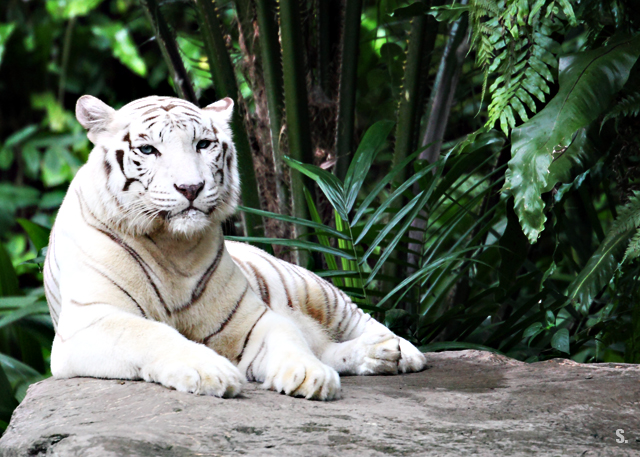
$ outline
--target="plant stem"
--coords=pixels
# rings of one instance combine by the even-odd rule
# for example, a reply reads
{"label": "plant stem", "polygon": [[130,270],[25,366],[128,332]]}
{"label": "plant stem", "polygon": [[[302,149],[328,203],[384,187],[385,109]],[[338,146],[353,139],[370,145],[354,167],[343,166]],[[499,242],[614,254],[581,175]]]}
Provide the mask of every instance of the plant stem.
{"label": "plant stem", "polygon": [[317,16],[317,35],[318,57],[317,69],[319,86],[327,97],[330,90],[329,79],[329,74],[331,63],[330,34],[331,6],[331,2],[327,0],[316,0]]}
{"label": "plant stem", "polygon": [[[423,146],[433,144],[419,155],[420,159],[427,160],[431,163],[435,162],[439,157],[444,135],[457,85],[461,72],[464,59],[468,51],[467,29],[468,21],[467,16],[464,16],[452,24],[445,48],[441,60],[430,98],[427,113],[427,126],[421,144]],[[461,4],[466,4],[468,0],[462,0]]]}
{"label": "plant stem", "polygon": [[[406,157],[415,151],[419,141],[419,127],[428,91],[428,75],[438,30],[438,23],[433,16],[420,15],[414,18],[411,24],[405,66],[403,85],[398,109],[395,147],[393,158],[393,166],[400,164]],[[390,255],[392,261],[385,265],[384,270],[385,274],[391,277],[397,277],[400,269],[395,259],[399,259],[400,253],[396,251]],[[399,185],[407,180],[409,176],[410,168],[406,167],[399,172],[394,181]],[[406,205],[407,199],[402,196],[393,203],[392,207],[398,209]],[[439,0],[430,3],[441,4]]]}
{"label": "plant stem", "polygon": [[284,163],[280,146],[280,136],[282,125],[282,115],[284,107],[283,92],[283,72],[281,64],[281,56],[278,33],[276,5],[275,0],[256,0],[256,8],[259,31],[259,44],[262,60],[262,65],[269,118],[272,151],[276,180],[276,194],[278,198],[280,211],[283,215],[287,213],[288,191],[285,179]]}
{"label": "plant stem", "polygon": [[[420,154],[419,158],[433,163],[438,160],[445,132],[463,62],[468,50],[467,29],[468,20],[466,15],[452,24],[431,94],[427,114],[427,123],[426,130],[421,142],[421,146],[431,145]],[[425,220],[417,217],[412,223],[410,227],[419,229],[409,231],[409,237],[417,241],[408,245],[410,251],[422,252],[422,242],[423,230],[426,225]],[[419,266],[422,260],[414,254],[409,254],[407,262]],[[414,189],[414,194],[419,191],[417,183]],[[467,4],[467,0],[462,0],[461,4]]]}
{"label": "plant stem", "polygon": [[[306,68],[304,60],[302,41],[301,20],[298,0],[280,0],[280,22],[283,68],[284,95],[290,156],[304,163],[313,163],[306,84]],[[311,192],[314,185],[297,171],[290,170],[291,181],[292,207],[294,216],[308,219],[308,210],[306,206],[303,189],[305,181],[309,181],[307,187]],[[305,267],[309,256],[298,250],[298,263]],[[296,228],[296,237],[304,236],[308,231],[305,227],[300,226]]]}
{"label": "plant stem", "polygon": [[344,180],[350,161],[352,150],[355,121],[356,87],[360,32],[360,25],[362,9],[362,0],[346,0],[344,19],[342,30],[341,64],[339,94],[339,102],[336,135],[336,157],[335,174],[340,180]]}
{"label": "plant stem", "polygon": [[[438,24],[434,17],[425,15],[419,15],[412,20],[405,65],[404,78],[398,110],[397,120],[396,139],[393,160],[394,166],[402,162],[405,158],[416,150],[419,140],[419,128],[427,91],[428,75],[438,29]],[[401,183],[406,181],[409,169],[405,168],[397,175],[396,182]]]}
{"label": "plant stem", "polygon": [[159,6],[156,0],[140,0],[141,5],[153,30],[162,53],[171,75],[178,96],[198,106],[198,101],[194,90],[187,72],[182,61],[176,40],[159,8]]}

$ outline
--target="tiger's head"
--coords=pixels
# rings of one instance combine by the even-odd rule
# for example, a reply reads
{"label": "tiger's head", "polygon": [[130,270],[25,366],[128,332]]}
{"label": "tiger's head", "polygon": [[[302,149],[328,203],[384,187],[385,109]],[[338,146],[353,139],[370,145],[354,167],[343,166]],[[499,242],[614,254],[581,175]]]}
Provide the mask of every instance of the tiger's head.
{"label": "tiger's head", "polygon": [[239,184],[235,150],[229,124],[233,109],[233,101],[228,97],[201,109],[186,101],[177,98],[152,96],[136,100],[116,110],[94,97],[86,95],[77,100],[76,116],[81,125],[88,130],[88,137],[95,146],[89,160],[107,178],[103,187],[98,176],[94,177],[101,193],[101,200],[113,201],[108,217],[115,219],[119,228],[133,234],[140,235],[163,229],[173,234],[189,236],[225,219],[233,213],[238,200]]}

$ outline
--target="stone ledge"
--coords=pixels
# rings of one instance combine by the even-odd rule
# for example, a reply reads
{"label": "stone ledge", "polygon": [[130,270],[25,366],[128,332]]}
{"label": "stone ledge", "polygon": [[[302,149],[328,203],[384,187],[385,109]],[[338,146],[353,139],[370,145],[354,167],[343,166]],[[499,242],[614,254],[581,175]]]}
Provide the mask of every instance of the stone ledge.
{"label": "stone ledge", "polygon": [[[400,376],[342,378],[342,399],[331,402],[312,402],[262,390],[255,384],[247,384],[240,398],[222,399],[184,394],[150,383],[84,378],[61,380],[49,379],[31,386],[25,399],[15,412],[8,429],[0,441],[0,456],[217,456],[238,455],[261,456],[357,456],[436,455],[440,456],[481,455],[503,456],[510,455],[597,455],[628,456],[640,454],[640,366],[623,364],[584,365],[562,359],[530,364],[479,351],[429,353],[429,367],[425,372]],[[627,443],[616,443],[617,429],[622,429]]]}

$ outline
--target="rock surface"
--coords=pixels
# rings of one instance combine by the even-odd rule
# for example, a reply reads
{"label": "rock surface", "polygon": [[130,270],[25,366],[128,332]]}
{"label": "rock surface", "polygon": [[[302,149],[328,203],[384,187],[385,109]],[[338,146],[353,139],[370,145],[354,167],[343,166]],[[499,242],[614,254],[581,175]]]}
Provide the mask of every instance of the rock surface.
{"label": "rock surface", "polygon": [[0,456],[216,456],[239,455],[262,456],[394,456],[399,455],[480,456],[534,455],[541,456],[640,455],[640,366],[621,364],[584,365],[561,359],[531,365],[477,350],[429,354],[429,367],[425,372],[400,376],[342,378],[342,399],[323,403],[288,397],[248,384],[240,398],[222,399],[179,393],[158,385],[141,382],[79,378],[64,380],[47,379],[30,387],[27,396],[13,416],[8,429],[0,441]]}

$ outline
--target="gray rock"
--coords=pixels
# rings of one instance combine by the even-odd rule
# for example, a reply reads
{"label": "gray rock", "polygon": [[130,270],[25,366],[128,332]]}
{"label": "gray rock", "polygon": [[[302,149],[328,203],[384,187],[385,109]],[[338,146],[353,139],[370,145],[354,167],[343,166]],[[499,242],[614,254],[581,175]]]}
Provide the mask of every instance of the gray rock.
{"label": "gray rock", "polygon": [[431,455],[446,456],[491,455],[583,456],[600,455],[623,456],[640,455],[640,366],[624,364],[584,365],[561,359],[532,364],[527,364],[481,351],[429,353],[430,367],[425,372],[400,376],[342,378],[342,399],[330,402],[306,401],[262,390],[256,384],[248,384],[240,398],[222,399],[184,394],[150,383],[82,378],[63,380],[49,379],[31,386],[25,399],[14,414],[8,429],[0,441],[0,456],[217,456],[238,455],[261,456],[362,456]]}

